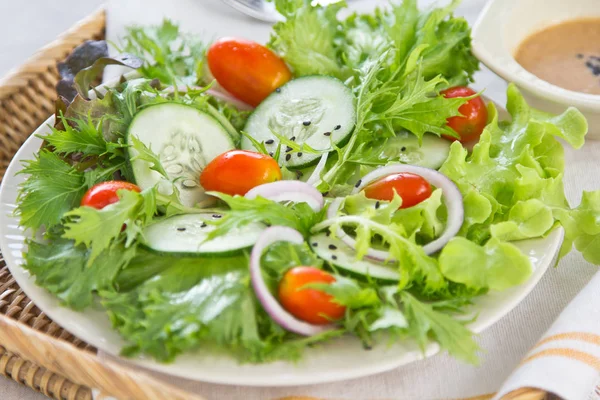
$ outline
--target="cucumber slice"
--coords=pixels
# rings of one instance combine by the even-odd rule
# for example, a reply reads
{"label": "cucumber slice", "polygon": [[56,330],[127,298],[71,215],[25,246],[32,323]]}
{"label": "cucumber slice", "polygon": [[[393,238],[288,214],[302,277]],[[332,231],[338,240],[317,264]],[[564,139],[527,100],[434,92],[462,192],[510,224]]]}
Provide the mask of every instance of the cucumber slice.
{"label": "cucumber slice", "polygon": [[433,169],[439,169],[449,156],[451,143],[450,141],[439,137],[430,133],[426,133],[423,137],[421,146],[416,135],[404,131],[399,133],[394,137],[389,139],[386,143],[386,147],[382,155],[389,158],[399,159],[402,163],[420,166]]}
{"label": "cucumber slice", "polygon": [[232,255],[252,246],[265,228],[264,224],[256,223],[248,224],[242,228],[233,230],[224,235],[211,240],[205,241],[209,233],[217,228],[206,222],[223,217],[219,214],[202,214],[185,214],[168,218],[144,228],[142,245],[152,251],[157,253],[189,257],[224,256]]}
{"label": "cucumber slice", "polygon": [[353,273],[379,279],[393,281],[400,281],[400,276],[398,272],[393,266],[364,259],[357,261],[355,251],[340,240],[331,237],[324,233],[312,236],[309,240],[310,247],[320,258],[338,267]]}
{"label": "cucumber slice", "polygon": [[[199,177],[202,170],[213,158],[235,147],[233,141],[227,131],[211,116],[190,106],[176,103],[163,103],[148,107],[137,114],[129,126],[127,137],[127,142],[131,145],[131,137],[135,136],[159,157],[162,165],[179,190],[180,200],[185,206],[193,206],[207,197],[199,182]],[[134,160],[138,152],[130,145],[129,150],[130,167],[136,184],[143,189],[151,187],[166,180],[161,174],[150,169],[151,163],[141,160]],[[159,189],[170,189],[168,185],[159,185]]]}
{"label": "cucumber slice", "polygon": [[[318,151],[333,151],[332,142],[339,146],[348,138],[354,128],[356,116],[353,92],[338,79],[325,76],[307,76],[290,81],[264,100],[248,119],[244,131],[259,142],[263,142],[272,155],[276,153],[280,141],[274,132],[300,145],[304,143]],[[279,164],[289,168],[300,169],[318,162],[321,154],[311,154],[293,151],[282,143]],[[241,148],[248,150],[256,150],[247,137],[242,137]]]}

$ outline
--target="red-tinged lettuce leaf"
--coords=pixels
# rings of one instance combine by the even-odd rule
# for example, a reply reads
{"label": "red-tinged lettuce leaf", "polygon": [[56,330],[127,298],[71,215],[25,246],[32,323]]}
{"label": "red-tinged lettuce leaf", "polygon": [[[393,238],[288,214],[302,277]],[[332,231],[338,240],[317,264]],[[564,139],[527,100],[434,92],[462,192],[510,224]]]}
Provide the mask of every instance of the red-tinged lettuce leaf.
{"label": "red-tinged lettuce leaf", "polygon": [[62,62],[58,62],[57,66],[61,79],[57,85],[57,94],[65,100],[67,105],[76,97],[77,91],[74,86],[74,80],[77,73],[93,64],[97,60],[108,55],[108,46],[106,41],[92,41],[90,40],[75,48],[71,54]]}
{"label": "red-tinged lettuce leaf", "polygon": [[139,58],[130,54],[125,53],[111,57],[103,57],[98,59],[90,66],[79,71],[75,77],[74,82],[74,86],[80,96],[88,100],[88,92],[91,88],[93,83],[100,75],[108,65],[120,65],[135,69],[139,68],[143,65],[143,61]]}
{"label": "red-tinged lettuce leaf", "polygon": [[107,65],[121,65],[133,68],[138,68],[143,64],[142,60],[132,55],[126,54],[122,54],[114,57],[110,57],[108,51],[108,46],[106,41],[86,41],[81,45],[74,49],[72,53],[66,58],[64,62],[59,62],[57,66],[61,79],[57,85],[57,92],[59,97],[66,106],[79,94],[87,100],[87,94],[92,84],[99,76]]}

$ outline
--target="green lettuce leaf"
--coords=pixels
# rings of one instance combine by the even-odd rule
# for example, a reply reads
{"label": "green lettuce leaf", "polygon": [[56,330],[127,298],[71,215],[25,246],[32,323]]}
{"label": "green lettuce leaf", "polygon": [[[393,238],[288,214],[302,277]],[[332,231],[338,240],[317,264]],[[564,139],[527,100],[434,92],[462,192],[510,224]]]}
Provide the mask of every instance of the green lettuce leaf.
{"label": "green lettuce leaf", "polygon": [[446,278],[455,282],[464,284],[468,287],[475,288],[488,288],[494,290],[503,290],[520,284],[527,280],[531,273],[531,265],[529,259],[518,248],[511,244],[494,238],[488,241],[485,245],[481,246],[462,237],[455,237],[443,249],[439,258],[440,269]]}
{"label": "green lettuce leaf", "polygon": [[22,226],[36,230],[43,226],[49,228],[59,223],[64,213],[79,205],[81,199],[87,189],[84,174],[70,165],[56,154],[44,148],[36,156],[34,160],[24,162],[24,168],[18,173],[29,175],[28,179],[21,184],[17,200],[18,204],[16,214],[20,216]]}
{"label": "green lettuce leaf", "polygon": [[304,339],[300,339],[284,330],[273,322],[258,304],[250,284],[247,266],[248,260],[246,256],[213,259],[160,257],[142,253],[121,273],[126,274],[129,268],[139,271],[151,262],[162,267],[155,269],[155,275],[126,292],[102,291],[102,303],[107,310],[114,325],[130,344],[123,351],[123,355],[130,356],[140,353],[148,354],[162,361],[172,361],[180,352],[209,348],[214,352],[225,348],[243,362],[264,362],[276,359],[298,359],[302,348],[311,343],[321,341],[340,332],[335,332]]}
{"label": "green lettuce leaf", "polygon": [[166,84],[174,84],[195,85],[205,77],[205,53],[208,45],[195,37],[180,31],[179,26],[166,18],[160,25],[146,26],[128,26],[126,34],[122,39],[121,51],[127,52],[143,59],[144,63],[139,70],[146,78],[157,79]]}
{"label": "green lettuce leaf", "polygon": [[152,188],[141,193],[125,190],[118,190],[119,201],[100,209],[84,206],[72,210],[64,214],[65,219],[63,238],[74,240],[76,245],[83,245],[90,250],[87,266],[92,265],[104,250],[110,247],[113,242],[119,238],[124,230],[126,238],[125,246],[129,247],[141,232],[142,227],[150,222],[156,212],[156,190]]}
{"label": "green lettuce leaf", "polygon": [[315,75],[313,74],[328,75],[343,78],[344,74],[337,58],[337,52],[335,41],[338,30],[337,14],[344,2],[326,7],[316,6],[311,6],[311,1],[307,0],[288,1],[284,0],[275,0],[276,9],[286,18],[286,22],[278,22],[273,27],[273,32],[268,46],[287,62],[296,76]]}
{"label": "green lettuce leaf", "polygon": [[28,251],[24,254],[25,260],[24,268],[37,277],[35,282],[60,298],[64,305],[77,310],[82,310],[93,304],[93,295],[96,291],[111,289],[115,278],[120,270],[129,263],[135,254],[135,247],[126,248],[121,244],[115,242],[105,249],[101,253],[92,264],[88,264],[89,252],[84,246],[76,246],[72,240],[56,239],[50,244],[44,244],[33,241],[28,241]]}
{"label": "green lettuce leaf", "polygon": [[431,336],[441,345],[439,346],[448,351],[451,355],[471,363],[475,364],[479,361],[476,353],[479,349],[479,347],[472,337],[472,333],[461,323],[451,316],[436,309],[435,304],[429,304],[418,301],[415,297],[406,292],[401,292],[401,298],[404,304],[406,317],[409,323],[409,328],[412,337],[415,337],[423,350],[428,343]]}
{"label": "green lettuce leaf", "polygon": [[223,193],[215,192],[209,192],[209,194],[222,200],[230,209],[222,219],[216,221],[208,222],[218,227],[209,234],[208,239],[214,238],[251,223],[262,222],[269,225],[280,226],[286,226],[301,232],[304,236],[308,236],[312,226],[324,218],[325,210],[316,213],[305,203],[299,203],[288,206],[269,200],[259,197],[255,199],[251,200],[241,196],[231,196]]}

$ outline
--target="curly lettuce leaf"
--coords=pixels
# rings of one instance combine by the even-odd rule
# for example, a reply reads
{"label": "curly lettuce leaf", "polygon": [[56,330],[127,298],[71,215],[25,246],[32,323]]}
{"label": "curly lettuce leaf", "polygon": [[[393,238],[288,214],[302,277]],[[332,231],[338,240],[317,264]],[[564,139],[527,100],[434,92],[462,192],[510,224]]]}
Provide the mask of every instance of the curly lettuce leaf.
{"label": "curly lettuce leaf", "polygon": [[322,219],[325,213],[325,209],[318,212],[313,211],[307,203],[299,203],[288,206],[260,197],[251,200],[241,196],[232,196],[218,192],[209,192],[210,195],[216,197],[224,202],[230,209],[221,220],[208,222],[217,226],[208,236],[208,240],[215,238],[232,230],[237,229],[251,223],[262,222],[268,225],[281,226],[286,226],[301,232],[304,236],[308,236],[312,226]]}
{"label": "curly lettuce leaf", "polygon": [[144,62],[139,70],[146,78],[157,79],[166,84],[174,84],[195,85],[204,78],[205,54],[208,45],[196,37],[181,32],[178,25],[165,18],[161,25],[145,26],[130,26],[122,40],[122,50],[141,58]]}
{"label": "curly lettuce leaf", "polygon": [[135,254],[135,247],[126,248],[122,244],[114,243],[104,249],[92,264],[88,264],[89,252],[84,246],[77,246],[72,240],[54,239],[50,245],[32,241],[28,241],[28,251],[24,253],[25,261],[24,268],[36,276],[36,283],[57,296],[62,302],[66,306],[76,310],[82,310],[93,304],[93,294],[100,290],[111,289],[118,272],[129,263]]}
{"label": "curly lettuce leaf", "polygon": [[[464,196],[465,220],[460,233],[472,242],[485,247],[488,241],[498,245],[502,242],[541,237],[546,236],[558,223],[566,230],[561,256],[569,252],[574,245],[589,262],[599,263],[600,259],[597,244],[600,239],[600,230],[598,222],[600,218],[600,192],[588,192],[584,194],[581,205],[573,209],[569,205],[564,192],[563,175],[565,166],[563,147],[557,139],[561,139],[575,148],[582,147],[587,129],[587,122],[581,113],[572,107],[560,115],[555,116],[531,109],[515,86],[509,85],[507,108],[513,120],[499,122],[495,107],[490,104],[490,122],[484,131],[479,142],[470,154],[458,142],[452,145],[450,155],[440,170],[457,184]],[[471,283],[484,280],[472,276]],[[462,276],[461,281],[470,280]],[[498,284],[489,284],[492,288]]]}
{"label": "curly lettuce leaf", "polygon": [[485,245],[481,246],[462,237],[456,237],[447,244],[442,251],[439,258],[440,269],[446,278],[454,282],[461,283],[472,288],[488,288],[492,290],[503,290],[520,284],[526,281],[531,273],[531,264],[528,258],[516,247],[510,243],[495,238],[488,241]]}
{"label": "curly lettuce leaf", "polygon": [[570,251],[574,245],[577,250],[581,252],[585,259],[593,264],[600,265],[600,190],[592,192],[584,192],[582,198],[580,205],[572,210],[564,208],[554,209],[554,214],[558,220],[565,229],[565,237],[561,254],[564,255]]}
{"label": "curly lettuce leaf", "polygon": [[34,160],[24,162],[24,168],[18,173],[29,175],[28,179],[21,184],[17,201],[19,205],[15,213],[20,216],[22,226],[36,230],[43,226],[49,228],[59,223],[65,213],[78,205],[82,197],[87,189],[84,174],[69,164],[56,154],[44,148],[39,152]]}
{"label": "curly lettuce leaf", "polygon": [[343,78],[344,73],[338,59],[335,41],[338,31],[337,13],[345,5],[343,2],[325,7],[311,5],[311,1],[307,0],[288,1],[284,0],[274,0],[276,8],[287,20],[273,25],[273,32],[268,46],[287,62],[296,76],[318,75],[328,75]]}
{"label": "curly lettuce leaf", "polygon": [[405,291],[400,294],[404,304],[405,314],[409,323],[409,328],[412,337],[415,338],[423,350],[428,343],[431,336],[441,345],[439,346],[448,351],[451,355],[473,364],[477,364],[478,358],[476,354],[479,348],[468,328],[451,316],[436,309],[436,305],[424,303],[419,301],[413,296]]}
{"label": "curly lettuce leaf", "polygon": [[300,340],[274,323],[260,307],[251,288],[247,266],[248,259],[245,255],[217,259],[164,257],[140,253],[121,274],[127,274],[128,270],[141,271],[150,263],[162,266],[150,272],[146,271],[146,277],[153,272],[157,273],[127,292],[101,291],[102,303],[107,310],[114,325],[129,343],[122,353],[127,356],[144,353],[166,362],[171,361],[181,352],[210,347],[212,351],[225,348],[243,362],[264,362],[276,359],[297,359],[305,346],[341,333],[336,332]]}
{"label": "curly lettuce leaf", "polygon": [[128,190],[118,190],[119,201],[100,209],[84,206],[76,208],[64,214],[65,220],[63,238],[74,240],[76,245],[82,245],[89,249],[90,253],[87,262],[87,266],[92,265],[100,255],[116,241],[124,231],[126,238],[125,246],[130,247],[141,231],[143,226],[149,223],[156,213],[157,204],[156,197],[156,190],[153,188],[140,193]]}

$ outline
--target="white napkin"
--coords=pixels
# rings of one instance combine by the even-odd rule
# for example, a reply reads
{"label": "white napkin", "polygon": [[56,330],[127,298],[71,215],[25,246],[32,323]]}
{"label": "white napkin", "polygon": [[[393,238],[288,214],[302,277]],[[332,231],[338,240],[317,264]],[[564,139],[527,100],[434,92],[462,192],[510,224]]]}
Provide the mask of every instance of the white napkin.
{"label": "white napkin", "polygon": [[[370,377],[329,384],[283,388],[255,388],[221,385],[189,381],[150,372],[154,376],[180,388],[203,395],[206,399],[265,399],[296,395],[304,395],[324,398],[369,399],[397,398],[422,400],[448,398],[463,398],[496,392],[526,356],[565,307],[590,281],[599,269],[583,260],[579,254],[573,253],[563,259],[558,268],[549,270],[532,293],[506,317],[476,338],[482,350],[480,366],[467,365],[443,354],[384,373]],[[165,16],[180,23],[183,30],[202,34],[208,38],[237,35],[262,42],[267,41],[270,26],[248,18],[222,4],[220,0],[108,0],[107,37],[114,42],[123,34],[125,25],[160,23]],[[544,357],[526,364],[507,382],[503,392],[526,385],[559,391],[568,400],[586,399],[593,385],[592,372],[584,366],[587,372],[577,372],[574,380],[569,380],[566,373],[557,372],[558,378],[551,376],[552,371],[561,371],[566,368],[575,370],[578,365],[561,357]],[[577,151],[567,149],[565,154],[567,169],[565,177],[566,192],[572,204],[579,204],[581,191],[600,188],[600,175],[588,172],[597,170],[600,157],[600,141],[587,144],[584,149]],[[600,278],[596,277],[575,304],[594,305],[594,318],[584,317],[583,307],[569,319],[571,307],[557,321],[557,328],[548,333],[580,331],[600,333]],[[485,68],[476,77],[475,89],[486,89],[486,95],[500,104],[505,104],[505,83]],[[473,23],[487,0],[464,0],[458,12]],[[530,354],[534,354],[548,346],[560,347],[571,346],[586,351],[597,350],[592,355],[599,355],[600,347],[585,349],[574,340],[546,344]],[[353,6],[363,10],[388,2],[385,0],[363,0]],[[420,0],[421,5],[430,4],[435,0]],[[116,359],[100,352],[100,358]],[[558,381],[565,377],[560,388]],[[550,383],[543,379],[550,375]],[[528,374],[534,370],[540,372]]]}
{"label": "white napkin", "polygon": [[541,388],[565,399],[600,399],[600,340],[600,274],[599,272],[578,296],[572,301],[542,338],[525,357],[506,382],[495,398],[498,399],[514,390],[525,387]]}

